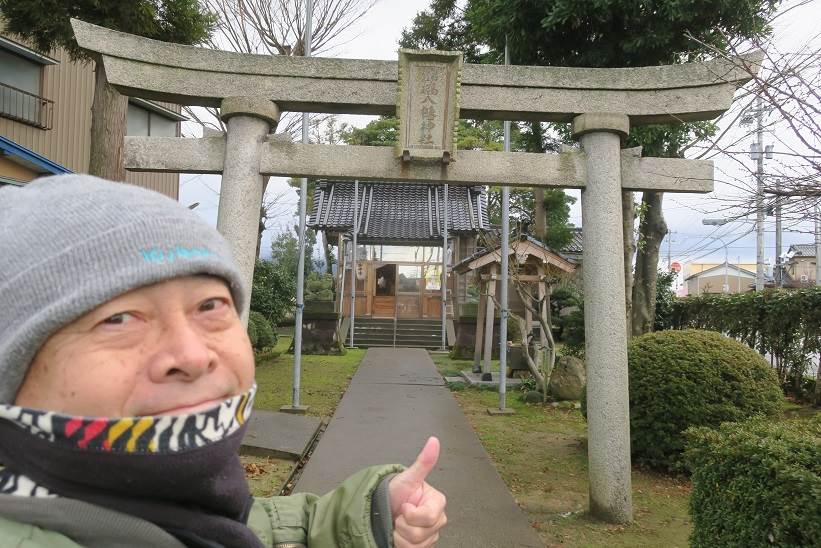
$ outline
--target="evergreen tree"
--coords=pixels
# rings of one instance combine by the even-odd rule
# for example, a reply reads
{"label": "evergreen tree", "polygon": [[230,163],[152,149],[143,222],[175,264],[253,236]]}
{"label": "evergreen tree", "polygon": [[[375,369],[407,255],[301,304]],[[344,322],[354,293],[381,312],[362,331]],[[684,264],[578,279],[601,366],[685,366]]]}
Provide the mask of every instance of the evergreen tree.
{"label": "evergreen tree", "polygon": [[[573,0],[552,0],[537,2],[530,0],[432,0],[430,8],[417,15],[410,29],[404,30],[402,46],[443,47],[452,45],[468,51],[470,61],[500,64],[506,42],[514,65],[595,67],[634,67],[672,64],[703,59],[711,54],[713,48],[723,49],[729,43],[767,35],[770,30],[767,22],[778,6],[780,0],[652,0],[641,2],[630,0],[599,0],[592,2]],[[662,192],[645,192],[642,199],[638,246],[630,233],[625,235],[625,253],[628,305],[632,304],[631,324],[633,335],[652,330],[655,304],[658,251],[667,228],[662,215]],[[641,145],[646,156],[679,157],[684,144],[712,133],[716,129],[709,123],[644,126],[631,129],[627,146]],[[544,130],[531,123],[530,151],[536,151],[544,140],[537,138]],[[632,193],[625,193],[625,214],[633,215]],[[559,135],[569,142],[569,127],[553,127]],[[636,278],[634,284],[631,266],[636,247]],[[629,217],[625,225],[632,227]]]}
{"label": "evergreen tree", "polygon": [[71,17],[109,28],[158,40],[187,44],[198,44],[207,39],[214,27],[217,18],[201,8],[197,0],[0,0],[0,14],[5,22],[7,30],[31,41],[38,48],[46,52],[56,47],[65,48],[74,61],[95,61],[95,90],[92,109],[91,144],[89,173],[112,180],[122,181],[125,177],[123,162],[123,141],[126,123],[127,99],[106,82],[104,70],[97,59],[90,58],[77,44],[70,23]]}

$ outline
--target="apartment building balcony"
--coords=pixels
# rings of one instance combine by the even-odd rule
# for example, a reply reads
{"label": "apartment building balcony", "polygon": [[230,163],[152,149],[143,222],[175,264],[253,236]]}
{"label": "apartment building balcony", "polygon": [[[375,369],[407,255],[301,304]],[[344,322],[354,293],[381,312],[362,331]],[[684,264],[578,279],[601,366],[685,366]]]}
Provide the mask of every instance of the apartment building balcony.
{"label": "apartment building balcony", "polygon": [[52,129],[53,111],[53,101],[4,83],[0,82],[0,116],[22,123],[46,130]]}

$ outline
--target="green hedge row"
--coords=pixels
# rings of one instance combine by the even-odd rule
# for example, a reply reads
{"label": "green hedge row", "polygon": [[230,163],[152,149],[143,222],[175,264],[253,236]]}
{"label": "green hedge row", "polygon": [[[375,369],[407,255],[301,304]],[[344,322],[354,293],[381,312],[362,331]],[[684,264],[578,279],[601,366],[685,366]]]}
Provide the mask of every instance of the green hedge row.
{"label": "green hedge row", "polygon": [[711,294],[674,300],[672,318],[674,328],[679,329],[691,328],[718,331],[743,342],[763,354],[772,355],[782,384],[789,382],[799,392],[805,376],[815,372],[810,358],[812,354],[821,351],[821,287],[794,290],[790,289],[754,293],[732,294]]}
{"label": "green hedge row", "polygon": [[724,547],[821,546],[821,416],[811,420],[775,423],[758,420],[745,423],[726,423],[715,429],[697,428],[687,431],[688,445],[685,456],[692,471],[693,490],[690,501],[690,510],[694,526],[690,541],[692,547]]}

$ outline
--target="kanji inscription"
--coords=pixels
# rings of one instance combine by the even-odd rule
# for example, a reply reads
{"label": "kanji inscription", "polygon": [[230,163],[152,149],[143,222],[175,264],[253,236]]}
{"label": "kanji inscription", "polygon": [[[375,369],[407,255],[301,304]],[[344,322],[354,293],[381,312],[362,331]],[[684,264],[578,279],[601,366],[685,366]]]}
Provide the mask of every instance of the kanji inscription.
{"label": "kanji inscription", "polygon": [[455,159],[455,129],[458,116],[459,81],[462,62],[461,54],[449,52],[421,52],[400,50],[399,100],[397,110],[400,121],[400,141],[397,147],[397,153],[405,162],[416,159],[437,160],[447,163]]}

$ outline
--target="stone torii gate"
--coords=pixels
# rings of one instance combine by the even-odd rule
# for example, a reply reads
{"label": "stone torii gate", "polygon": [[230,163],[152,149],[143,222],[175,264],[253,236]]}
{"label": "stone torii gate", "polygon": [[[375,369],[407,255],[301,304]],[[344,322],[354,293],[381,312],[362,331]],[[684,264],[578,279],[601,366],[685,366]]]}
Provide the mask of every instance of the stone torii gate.
{"label": "stone torii gate", "polygon": [[[615,69],[473,65],[431,52],[417,52],[396,62],[364,60],[249,55],[163,43],[72,20],[78,44],[100,60],[109,82],[126,95],[190,105],[221,107],[222,118],[227,120],[227,135],[200,139],[126,137],[125,168],[141,171],[223,174],[218,226],[230,242],[246,280],[252,280],[263,175],[407,182],[581,188],[582,194],[586,352],[588,375],[588,412],[590,511],[609,521],[624,522],[632,520],[631,473],[621,191],[708,192],[713,189],[713,167],[710,161],[640,157],[639,151],[620,148],[632,125],[713,119],[730,107],[735,89],[749,80],[751,72],[736,67],[758,67],[760,52],[734,60],[667,66]],[[399,148],[300,144],[269,135],[277,123],[280,111],[385,115],[399,113],[403,129]],[[456,118],[570,122],[583,150],[550,154],[456,151],[452,144],[453,126]],[[433,112],[420,103],[420,96],[444,100]]]}

